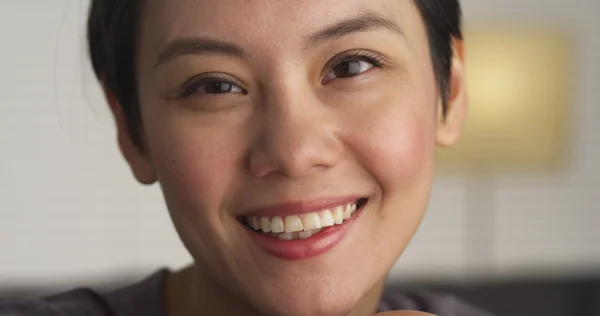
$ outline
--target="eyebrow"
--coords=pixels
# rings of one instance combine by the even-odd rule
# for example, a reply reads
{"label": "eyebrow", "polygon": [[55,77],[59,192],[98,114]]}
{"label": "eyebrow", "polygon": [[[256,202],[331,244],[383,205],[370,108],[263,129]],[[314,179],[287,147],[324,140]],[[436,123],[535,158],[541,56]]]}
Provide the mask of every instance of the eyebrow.
{"label": "eyebrow", "polygon": [[222,54],[238,58],[246,58],[246,53],[238,46],[234,44],[206,37],[197,37],[193,38],[189,38],[179,39],[169,44],[166,48],[162,50],[157,59],[156,67],[176,57],[187,55],[199,55]]}
{"label": "eyebrow", "polygon": [[[403,32],[395,22],[376,13],[368,12],[345,20],[339,21],[328,27],[306,37],[304,49],[306,50],[323,44],[328,41],[335,40],[351,34],[370,31],[380,29],[385,29],[403,35]],[[200,55],[221,54],[243,59],[247,57],[246,52],[240,47],[232,43],[206,37],[195,37],[175,40],[162,50],[158,56],[155,68],[162,64],[177,57],[187,55]]]}
{"label": "eyebrow", "polygon": [[381,15],[372,12],[368,12],[357,16],[337,22],[330,26],[313,34],[306,37],[306,41],[305,50],[322,44],[328,41],[335,40],[354,33],[364,32],[381,29],[385,29],[401,35],[404,35],[399,26],[393,21]]}

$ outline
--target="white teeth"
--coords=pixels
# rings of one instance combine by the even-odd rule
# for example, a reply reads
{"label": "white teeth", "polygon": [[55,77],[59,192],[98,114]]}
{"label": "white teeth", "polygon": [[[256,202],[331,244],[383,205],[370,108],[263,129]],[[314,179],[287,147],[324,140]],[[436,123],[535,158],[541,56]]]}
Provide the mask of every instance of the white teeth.
{"label": "white teeth", "polygon": [[303,231],[299,232],[299,238],[302,239],[306,239],[312,236],[312,232],[310,231]]}
{"label": "white teeth", "polygon": [[261,228],[263,232],[267,233],[271,232],[271,224],[270,220],[266,217],[262,217],[260,220]]}
{"label": "white teeth", "polygon": [[331,211],[329,210],[325,210],[321,212],[321,227],[327,227],[334,226],[335,223],[333,215]]}
{"label": "white teeth", "polygon": [[257,230],[261,229],[261,225],[260,220],[258,217],[253,217],[252,220],[252,226],[254,230]]}
{"label": "white teeth", "polygon": [[303,230],[302,222],[299,217],[295,215],[290,215],[292,216],[287,216],[285,220],[285,232],[287,233],[298,232]]}
{"label": "white teeth", "polygon": [[335,224],[342,224],[344,219],[343,216],[344,210],[343,206],[337,206],[333,213],[334,221]]}
{"label": "white teeth", "polygon": [[334,209],[326,209],[322,211],[303,214],[286,216],[284,220],[280,216],[275,216],[271,218],[267,217],[246,217],[246,221],[249,227],[254,230],[261,230],[264,234],[285,240],[302,239],[306,239],[319,232],[324,228],[341,224],[352,216],[356,212],[358,207],[356,203],[339,206]]}
{"label": "white teeth", "polygon": [[271,232],[274,233],[283,233],[284,231],[284,223],[281,217],[276,216],[272,218],[271,223]]}
{"label": "white teeth", "polygon": [[302,220],[303,228],[304,231],[309,231],[314,229],[318,229],[322,228],[321,219],[318,213],[309,213],[304,215]]}
{"label": "white teeth", "polygon": [[282,233],[278,235],[278,238],[284,240],[292,240],[293,238],[293,234],[291,233]]}
{"label": "white teeth", "polygon": [[346,220],[350,218],[352,214],[351,211],[352,208],[350,204],[348,204],[343,213],[343,219]]}

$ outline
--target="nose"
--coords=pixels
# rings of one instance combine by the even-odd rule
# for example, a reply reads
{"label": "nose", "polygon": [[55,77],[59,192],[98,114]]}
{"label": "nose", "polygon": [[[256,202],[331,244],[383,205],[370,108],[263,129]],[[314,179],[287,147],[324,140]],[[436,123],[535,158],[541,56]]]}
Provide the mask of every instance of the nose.
{"label": "nose", "polygon": [[298,91],[294,93],[287,88],[286,92],[268,97],[260,121],[259,133],[254,142],[250,154],[250,170],[253,175],[260,178],[270,176],[277,175],[296,180],[306,177],[316,172],[322,172],[337,165],[343,155],[343,150],[340,142],[336,136],[335,127],[331,119],[329,119],[324,106],[315,98],[308,97],[310,93]]}

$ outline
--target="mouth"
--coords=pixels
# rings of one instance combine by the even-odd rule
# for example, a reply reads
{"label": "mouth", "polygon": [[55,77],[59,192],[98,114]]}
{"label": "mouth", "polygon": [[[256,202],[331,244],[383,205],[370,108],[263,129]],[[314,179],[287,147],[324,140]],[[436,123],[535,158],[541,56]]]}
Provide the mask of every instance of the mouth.
{"label": "mouth", "polygon": [[238,219],[245,227],[265,236],[268,236],[282,240],[290,240],[307,239],[330,227],[341,225],[350,220],[367,202],[367,198],[361,198],[352,202],[339,205],[314,212],[299,214],[295,214],[284,216],[243,216]]}
{"label": "mouth", "polygon": [[351,201],[335,205],[328,204],[323,208],[317,211],[283,215],[267,214],[256,214],[238,217],[238,221],[243,225],[253,241],[261,248],[271,254],[283,259],[294,260],[310,258],[325,253],[343,239],[353,223],[360,215],[367,204],[369,198],[359,198]]}

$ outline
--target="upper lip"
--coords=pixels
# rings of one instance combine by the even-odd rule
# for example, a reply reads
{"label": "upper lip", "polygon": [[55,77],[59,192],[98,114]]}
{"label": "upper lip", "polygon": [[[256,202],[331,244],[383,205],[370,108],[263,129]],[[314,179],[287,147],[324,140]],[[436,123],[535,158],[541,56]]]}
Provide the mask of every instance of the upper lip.
{"label": "upper lip", "polygon": [[270,217],[279,216],[284,217],[290,215],[294,215],[320,211],[333,208],[338,206],[356,202],[364,196],[353,195],[351,196],[336,197],[326,198],[322,198],[305,201],[292,201],[269,205],[264,207],[256,208],[249,211],[244,215],[251,217]]}

